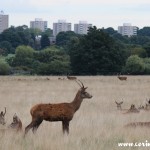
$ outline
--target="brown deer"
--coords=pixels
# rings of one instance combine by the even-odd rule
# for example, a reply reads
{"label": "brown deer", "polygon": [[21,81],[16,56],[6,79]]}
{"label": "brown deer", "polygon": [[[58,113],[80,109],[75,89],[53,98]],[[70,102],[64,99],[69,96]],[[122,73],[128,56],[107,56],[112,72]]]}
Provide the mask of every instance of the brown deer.
{"label": "brown deer", "polygon": [[8,127],[9,129],[13,129],[12,130],[17,132],[22,131],[22,123],[19,117],[18,117],[15,113],[13,117],[13,121]]}
{"label": "brown deer", "polygon": [[6,124],[5,120],[6,108],[5,106],[5,112],[1,111],[0,116],[0,124],[5,125]]}
{"label": "brown deer", "polygon": [[119,80],[124,81],[122,80],[127,80],[127,77],[125,76],[121,76],[119,75],[117,76]]}
{"label": "brown deer", "polygon": [[122,110],[121,104],[122,106],[123,102],[124,101],[118,102],[115,101],[116,105],[117,103],[117,108],[118,110]]}
{"label": "brown deer", "polygon": [[126,110],[128,111],[122,114],[135,113],[139,113],[140,111],[136,108],[134,104],[132,104],[129,110]]}
{"label": "brown deer", "polygon": [[37,130],[39,126],[42,122],[43,120],[52,122],[55,121],[62,121],[62,125],[63,133],[67,132],[69,135],[69,122],[72,120],[75,113],[80,107],[83,100],[83,99],[88,98],[89,100],[93,96],[86,92],[87,87],[84,87],[83,83],[79,80],[77,81],[75,81],[79,84],[80,88],[76,94],[76,95],[73,101],[69,103],[65,103],[51,104],[38,104],[32,107],[30,111],[32,118],[32,120],[30,124],[25,128],[25,132],[24,136],[26,135],[28,131],[32,128],[33,134]]}
{"label": "brown deer", "polygon": [[77,78],[78,77],[72,76],[67,75],[67,79],[70,80],[76,80]]}

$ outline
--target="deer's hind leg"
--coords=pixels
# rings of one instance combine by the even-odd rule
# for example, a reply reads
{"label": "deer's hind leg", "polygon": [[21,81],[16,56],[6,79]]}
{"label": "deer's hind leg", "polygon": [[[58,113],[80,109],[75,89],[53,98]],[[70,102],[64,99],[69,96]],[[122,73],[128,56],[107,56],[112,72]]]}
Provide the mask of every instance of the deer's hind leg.
{"label": "deer's hind leg", "polygon": [[32,132],[35,133],[36,133],[36,132],[38,128],[42,122],[44,120],[40,119],[39,120],[38,119],[32,129]]}
{"label": "deer's hind leg", "polygon": [[32,127],[33,129],[33,127],[35,123],[32,121],[25,129],[24,138],[25,136]]}

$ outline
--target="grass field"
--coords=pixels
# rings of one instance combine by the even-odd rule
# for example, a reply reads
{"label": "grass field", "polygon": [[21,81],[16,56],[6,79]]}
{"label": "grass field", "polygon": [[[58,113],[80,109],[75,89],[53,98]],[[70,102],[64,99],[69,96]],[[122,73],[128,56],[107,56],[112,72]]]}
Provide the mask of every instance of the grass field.
{"label": "grass field", "polygon": [[[73,119],[70,123],[70,135],[63,135],[62,131],[61,122],[43,122],[34,136],[30,130],[25,139],[23,137],[23,133],[17,134],[10,132],[0,133],[0,150],[111,150],[134,149],[147,149],[144,147],[118,147],[118,142],[143,142],[147,141],[150,142],[150,129],[146,128],[126,129],[124,125],[131,122],[142,121],[150,121],[150,112],[145,112],[143,111],[138,114],[131,114],[125,115],[118,111],[116,107],[115,101],[124,101],[122,108],[129,108],[132,103],[138,106],[145,103],[146,98],[150,98],[150,76],[128,76],[127,82],[118,80],[116,76],[98,76],[94,77],[77,77],[88,87],[87,91],[93,95],[93,99],[85,99],[81,105],[80,109],[75,114]],[[58,77],[48,77],[51,80],[46,79],[47,77],[11,77],[0,77],[0,111],[4,110],[4,107],[7,107],[6,120],[8,125],[12,122],[12,118],[15,112],[21,118],[24,128],[31,122],[30,109],[32,106],[38,103],[51,103],[70,102],[74,99],[75,95],[79,88],[79,85],[75,81],[63,80],[58,80]],[[0,128],[4,128],[1,124]]]}

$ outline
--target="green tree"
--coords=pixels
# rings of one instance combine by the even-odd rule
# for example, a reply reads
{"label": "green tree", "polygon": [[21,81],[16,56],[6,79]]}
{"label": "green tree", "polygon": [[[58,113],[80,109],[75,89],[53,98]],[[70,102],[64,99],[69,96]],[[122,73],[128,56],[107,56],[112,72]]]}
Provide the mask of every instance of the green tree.
{"label": "green tree", "polygon": [[66,46],[72,37],[76,37],[77,35],[72,31],[68,31],[66,32],[62,32],[58,33],[58,35],[56,37],[56,45],[64,47]]}
{"label": "green tree", "polygon": [[135,47],[131,49],[131,55],[138,55],[138,56],[143,58],[147,56],[146,50],[144,48],[140,47]]}
{"label": "green tree", "polygon": [[42,34],[41,41],[41,49],[43,49],[49,46],[50,46],[50,41],[48,35],[44,34],[43,36]]}
{"label": "green tree", "polygon": [[3,49],[3,53],[0,54],[2,55],[6,55],[12,53],[16,52],[15,51],[15,50],[12,46],[10,42],[6,41],[2,41],[1,43],[0,41],[0,48]]}
{"label": "green tree", "polygon": [[65,51],[62,50],[55,47],[50,47],[45,49],[34,53],[34,61],[35,59],[37,64],[38,63],[37,67],[33,68],[35,69],[37,74],[46,75],[55,74],[59,75],[64,74],[68,74],[66,73],[70,72],[70,59],[69,55],[67,55]]}
{"label": "green tree", "polygon": [[135,74],[143,74],[145,69],[145,65],[144,64],[143,59],[136,55],[133,55],[131,56],[127,59],[126,64],[124,70],[126,73]]}
{"label": "green tree", "polygon": [[150,27],[143,27],[142,29],[138,30],[137,34],[141,36],[150,36]]}
{"label": "green tree", "polygon": [[0,61],[0,75],[9,75],[11,71],[11,67],[6,63],[2,61]]}
{"label": "green tree", "polygon": [[90,27],[88,34],[83,36],[78,39],[73,39],[69,45],[69,52],[71,60],[71,66],[74,74],[92,74],[94,75],[99,74],[112,74],[121,71],[122,67],[125,63],[126,53],[120,47],[120,45],[116,44],[114,40],[106,33],[102,30],[95,27],[91,28]]}
{"label": "green tree", "polygon": [[34,51],[31,47],[27,46],[19,46],[16,48],[15,57],[13,61],[14,66],[30,66],[31,65],[33,61],[33,57]]}

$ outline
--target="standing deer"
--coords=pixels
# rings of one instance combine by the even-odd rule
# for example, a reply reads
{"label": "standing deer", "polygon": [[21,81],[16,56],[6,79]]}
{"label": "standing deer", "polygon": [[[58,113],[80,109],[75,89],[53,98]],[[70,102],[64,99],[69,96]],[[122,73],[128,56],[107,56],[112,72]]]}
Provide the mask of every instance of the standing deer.
{"label": "standing deer", "polygon": [[76,95],[73,101],[69,103],[65,103],[51,104],[38,104],[32,107],[30,111],[32,118],[32,120],[30,124],[25,128],[25,132],[24,136],[26,135],[28,131],[32,128],[33,134],[37,130],[39,126],[42,122],[43,120],[52,122],[55,121],[62,121],[62,125],[63,133],[67,132],[69,135],[69,124],[71,120],[72,120],[75,113],[80,107],[83,100],[83,99],[88,98],[89,100],[93,96],[86,92],[87,87],[84,87],[83,83],[79,80],[77,81],[75,81],[79,84],[80,88],[76,94]]}
{"label": "standing deer", "polygon": [[13,122],[7,127],[17,132],[22,131],[22,123],[19,117],[15,114],[14,114],[13,118]]}
{"label": "standing deer", "polygon": [[121,104],[122,106],[123,102],[124,101],[118,102],[115,101],[116,105],[117,103],[117,108],[118,110],[122,110]]}
{"label": "standing deer", "polygon": [[67,75],[67,79],[72,80],[76,80],[77,78],[78,77],[72,76]]}
{"label": "standing deer", "polygon": [[0,116],[0,124],[5,125],[6,124],[5,120],[6,108],[5,106],[5,112],[1,111]]}
{"label": "standing deer", "polygon": [[117,76],[119,80],[124,81],[122,80],[127,80],[127,77],[125,76],[121,76],[119,75]]}

